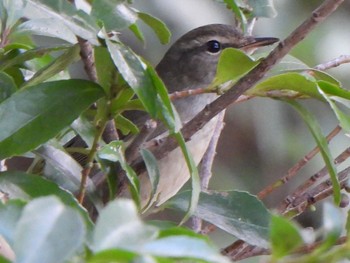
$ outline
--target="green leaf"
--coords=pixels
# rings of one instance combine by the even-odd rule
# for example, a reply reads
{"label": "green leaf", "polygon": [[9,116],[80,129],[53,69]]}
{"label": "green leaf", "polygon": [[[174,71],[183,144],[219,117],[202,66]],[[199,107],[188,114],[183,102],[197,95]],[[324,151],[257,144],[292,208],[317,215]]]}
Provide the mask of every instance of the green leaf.
{"label": "green leaf", "polygon": [[24,209],[21,217],[16,228],[13,248],[16,255],[16,262],[21,263],[36,263],[53,262],[57,263],[64,262],[80,249],[83,244],[85,233],[85,228],[84,223],[79,213],[73,209],[63,204],[58,198],[50,196],[36,199],[30,202]]}
{"label": "green leaf", "polygon": [[160,173],[158,168],[157,161],[153,154],[149,151],[146,149],[141,149],[141,155],[145,163],[147,170],[147,174],[150,180],[151,184],[151,192],[150,196],[149,201],[145,206],[146,208],[143,210],[145,211],[147,210],[149,205],[151,205],[151,201],[153,200],[154,196],[157,191],[158,183],[159,183]]}
{"label": "green leaf", "polygon": [[77,39],[75,35],[65,24],[60,22],[56,19],[49,17],[51,18],[43,18],[39,19],[29,20],[23,23],[18,26],[15,32],[17,34],[22,34],[24,33],[44,36],[53,37],[64,40],[72,44],[77,43]]}
{"label": "green leaf", "polygon": [[11,246],[13,245],[15,229],[16,229],[17,225],[22,213],[22,211],[26,203],[20,200],[10,200],[4,204],[0,201],[0,234],[9,244]]}
{"label": "green leaf", "polygon": [[113,162],[119,162],[122,168],[126,173],[126,175],[128,179],[131,184],[131,191],[133,196],[136,200],[138,206],[140,203],[140,197],[139,195],[140,191],[140,187],[138,177],[134,170],[127,163],[124,156],[123,142],[121,141],[112,141],[112,142],[108,144],[101,148],[101,149],[98,153],[99,158]]}
{"label": "green leaf", "polygon": [[106,39],[106,43],[109,51],[112,57],[114,63],[117,67],[119,72],[134,91],[152,117],[157,117],[157,94],[150,77],[146,70],[147,66],[132,50],[120,42],[116,42]]}
{"label": "green leaf", "polygon": [[274,258],[278,259],[288,255],[291,252],[301,245],[303,241],[298,229],[297,226],[285,218],[276,215],[272,215],[270,227],[270,234],[272,249],[272,254]]}
{"label": "green leaf", "polygon": [[99,0],[97,1],[93,1],[91,14],[95,17],[103,22],[104,26],[108,32],[111,31],[119,31],[128,27],[136,22],[138,18],[136,11],[134,9],[130,8],[126,1],[122,0]]}
{"label": "green leaf", "polygon": [[138,12],[138,17],[149,26],[151,27],[159,39],[162,44],[166,44],[169,43],[171,35],[171,33],[170,31],[165,24],[165,23],[158,19],[146,13],[140,12]]}
{"label": "green leaf", "polygon": [[16,85],[12,77],[7,74],[3,72],[0,72],[0,103],[12,95],[17,89]]}
{"label": "green leaf", "polygon": [[34,76],[23,85],[22,88],[34,85],[39,84],[49,79],[60,72],[64,70],[71,64],[79,57],[80,47],[79,45],[74,45],[53,61],[52,62],[35,73]]}
{"label": "green leaf", "polygon": [[340,125],[342,128],[346,133],[350,133],[350,116],[341,111],[337,106],[335,102],[323,91],[321,87],[319,87],[319,92],[329,104],[336,116],[339,121]]}
{"label": "green leaf", "polygon": [[[269,234],[269,227],[271,215],[261,202],[256,197],[245,192],[233,191],[223,192],[201,193],[197,209],[194,214],[196,216],[215,225],[240,239],[245,241],[250,244],[265,248],[268,247]],[[188,207],[188,201],[190,198],[190,191],[186,191],[177,195],[167,203],[171,208],[175,208],[184,211],[186,211]]]}
{"label": "green leaf", "polygon": [[98,82],[104,89],[107,95],[108,94],[110,93],[111,86],[114,84],[114,78],[119,75],[118,74],[116,70],[115,66],[108,51],[106,47],[94,47],[94,53],[96,72],[97,74]]}
{"label": "green leaf", "polygon": [[37,19],[48,18],[55,19],[58,24],[63,24],[76,35],[80,36],[82,38],[87,40],[95,45],[99,44],[97,36],[99,29],[94,19],[89,15],[80,10],[77,10],[74,5],[65,0],[26,0],[27,4],[27,8],[25,10],[25,17],[33,20]]}
{"label": "green leaf", "polygon": [[27,61],[32,60],[32,59],[41,57],[49,53],[53,52],[67,49],[71,47],[71,45],[58,45],[60,46],[50,47],[46,47],[34,48],[24,52],[14,57],[8,55],[8,56],[3,57],[0,61],[0,69],[3,70],[16,65],[20,65]]}
{"label": "green leaf", "polygon": [[238,4],[237,5],[237,1],[233,0],[223,0],[223,1],[227,6],[228,8],[232,10],[236,18],[241,22],[241,26],[244,32],[246,31],[247,21],[247,20],[243,12],[240,8]]}
{"label": "green leaf", "polygon": [[219,59],[216,75],[210,87],[214,88],[229,81],[233,83],[235,82],[247,73],[259,63],[259,61],[255,61],[250,57],[240,50],[231,48],[226,48],[228,49],[224,49]]}
{"label": "green leaf", "polygon": [[304,75],[297,73],[293,72],[289,72],[267,78],[249,90],[244,94],[254,96],[271,96],[271,91],[280,91],[280,93],[277,93],[276,96],[294,97],[299,97],[302,95],[306,95],[314,98],[323,100],[323,97],[319,94],[316,81],[311,80]]}
{"label": "green leaf", "polygon": [[137,38],[138,39],[143,43],[145,43],[145,39],[143,34],[138,25],[136,23],[131,25],[130,24],[129,28],[134,34]]}
{"label": "green leaf", "polygon": [[111,249],[109,250],[104,250],[93,255],[91,259],[88,260],[88,263],[107,263],[105,262],[112,263],[126,263],[133,262],[134,259],[138,257],[139,256],[135,253],[123,250],[117,249]]}
{"label": "green leaf", "polygon": [[342,88],[339,85],[326,81],[321,80],[317,82],[318,85],[327,95],[334,96],[348,100],[350,100],[350,91],[347,90]]}
{"label": "green leaf", "polygon": [[174,133],[174,135],[180,147],[185,159],[188,168],[190,173],[191,181],[191,195],[190,202],[187,207],[185,216],[184,217],[181,222],[182,225],[185,222],[194,214],[198,204],[201,191],[201,188],[200,179],[197,167],[192,157],[192,156],[187,148],[185,141],[181,133],[180,132],[178,133]]}
{"label": "green leaf", "polygon": [[301,116],[304,120],[308,127],[318,146],[329,173],[333,187],[333,196],[335,204],[339,205],[340,201],[341,201],[340,186],[337,176],[337,171],[331,154],[328,145],[326,138],[323,135],[321,129],[318,124],[317,121],[311,113],[301,105],[295,101],[291,100],[286,100]]}
{"label": "green leaf", "polygon": [[34,149],[54,136],[71,123],[90,105],[104,95],[100,86],[94,83],[83,80],[62,80],[60,81],[48,82],[29,87],[14,94],[9,98],[0,104],[0,116],[2,116],[0,120],[0,159],[22,154],[26,152]]}
{"label": "green leaf", "polygon": [[118,248],[136,252],[141,251],[142,246],[147,242],[156,238],[158,231],[155,227],[146,225],[142,222],[138,215],[136,206],[134,204],[131,200],[123,199],[119,199],[109,203],[101,212],[96,224],[92,247],[93,252],[99,252],[107,249]]}
{"label": "green leaf", "polygon": [[139,133],[139,130],[137,126],[132,122],[130,120],[119,114],[115,119],[116,126],[120,129],[123,135],[127,135],[130,133],[135,134]]}

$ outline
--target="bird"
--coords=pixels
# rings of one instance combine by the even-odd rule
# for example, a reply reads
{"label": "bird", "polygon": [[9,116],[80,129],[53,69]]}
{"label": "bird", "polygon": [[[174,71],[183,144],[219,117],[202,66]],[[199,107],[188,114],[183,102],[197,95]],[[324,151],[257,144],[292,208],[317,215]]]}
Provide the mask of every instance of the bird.
{"label": "bird", "polygon": [[[268,37],[260,37],[246,36],[238,29],[232,25],[220,24],[210,24],[193,29],[185,34],[176,41],[169,49],[156,67],[156,72],[165,85],[169,93],[193,89],[204,88],[210,85],[215,77],[218,61],[223,50],[227,48],[235,48],[247,52],[262,46],[270,45],[278,41],[278,38]],[[157,160],[160,176],[156,194],[150,202],[156,206],[159,206],[175,195],[190,178],[190,173],[180,148],[176,148],[165,156]],[[184,97],[172,102],[178,114],[183,125],[192,119],[210,103],[217,98],[218,95],[214,93],[206,93],[197,95]],[[217,121],[217,117],[214,117],[201,129],[194,134],[186,144],[197,166],[206,151],[215,128]],[[151,183],[145,171],[139,176],[141,192],[141,202],[143,206],[148,202],[151,194]],[[144,123],[147,118],[145,113],[133,112],[127,116],[133,122],[139,124]],[[166,133],[159,135],[159,128],[154,134],[149,136],[148,140],[153,139],[157,136],[163,137]]]}

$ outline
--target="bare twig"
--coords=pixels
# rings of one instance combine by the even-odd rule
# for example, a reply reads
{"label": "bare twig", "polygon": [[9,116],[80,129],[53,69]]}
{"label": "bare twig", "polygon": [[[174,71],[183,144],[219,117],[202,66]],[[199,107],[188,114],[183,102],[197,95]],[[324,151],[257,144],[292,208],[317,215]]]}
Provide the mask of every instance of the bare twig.
{"label": "bare twig", "polygon": [[315,69],[320,70],[324,70],[340,66],[341,64],[350,63],[350,55],[341,55],[341,56],[325,63],[320,64],[314,67]]}
{"label": "bare twig", "polygon": [[[270,193],[286,183],[296,175],[298,171],[302,168],[319,152],[319,149],[317,146],[306,155],[301,159],[292,167],[287,171],[286,175],[281,178],[272,184],[268,186],[259,192],[257,195],[258,198],[261,199],[265,198]],[[326,138],[327,142],[331,140],[341,131],[341,127],[338,125],[328,134]]]}

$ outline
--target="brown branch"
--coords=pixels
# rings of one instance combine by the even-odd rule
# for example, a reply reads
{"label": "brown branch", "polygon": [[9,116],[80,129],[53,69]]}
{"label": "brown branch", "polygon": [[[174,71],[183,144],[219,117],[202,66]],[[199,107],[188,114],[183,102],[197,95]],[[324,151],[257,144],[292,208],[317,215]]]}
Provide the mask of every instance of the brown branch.
{"label": "brown branch", "polygon": [[[241,95],[264,77],[264,75],[294,47],[298,43],[306,37],[306,35],[314,29],[316,25],[325,20],[327,16],[334,12],[337,8],[344,0],[326,0],[313,12],[311,16],[288,36],[285,40],[281,41],[277,47],[256,67],[245,76],[240,79],[226,94],[220,97],[210,104],[194,118],[183,127],[181,131],[186,141],[190,139],[193,134],[204,126],[208,121],[230,105],[232,103]],[[163,144],[158,147],[153,147],[150,149],[157,158],[158,158],[176,148],[177,145],[175,139],[168,137],[164,140]]]}

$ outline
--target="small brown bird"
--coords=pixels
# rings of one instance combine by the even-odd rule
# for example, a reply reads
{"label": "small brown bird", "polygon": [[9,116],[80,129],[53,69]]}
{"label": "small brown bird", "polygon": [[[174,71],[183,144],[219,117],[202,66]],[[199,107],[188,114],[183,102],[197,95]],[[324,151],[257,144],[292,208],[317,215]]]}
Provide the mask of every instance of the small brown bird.
{"label": "small brown bird", "polygon": [[[237,48],[247,52],[258,47],[272,44],[278,41],[278,39],[269,37],[263,38],[257,38],[250,36],[245,36],[239,31],[232,26],[220,24],[211,24],[194,29],[183,36],[174,43],[166,53],[156,68],[158,74],[165,84],[170,94],[177,91],[200,88],[204,88],[212,82],[215,76],[217,65],[221,52],[226,48]],[[156,205],[160,205],[177,193],[182,186],[186,183],[189,178],[189,172],[179,147],[158,161],[159,170],[161,175],[156,194],[153,201]],[[217,95],[208,93],[199,95],[182,98],[173,102],[183,124],[185,124],[198,114],[204,107],[215,99]],[[207,148],[213,133],[218,118],[214,118],[203,127],[203,128],[193,135],[187,145],[197,165],[200,162]],[[151,186],[147,174],[140,174],[141,196],[144,205],[149,198]],[[135,113],[131,115],[131,120],[139,124],[144,123],[145,119],[143,114]]]}

